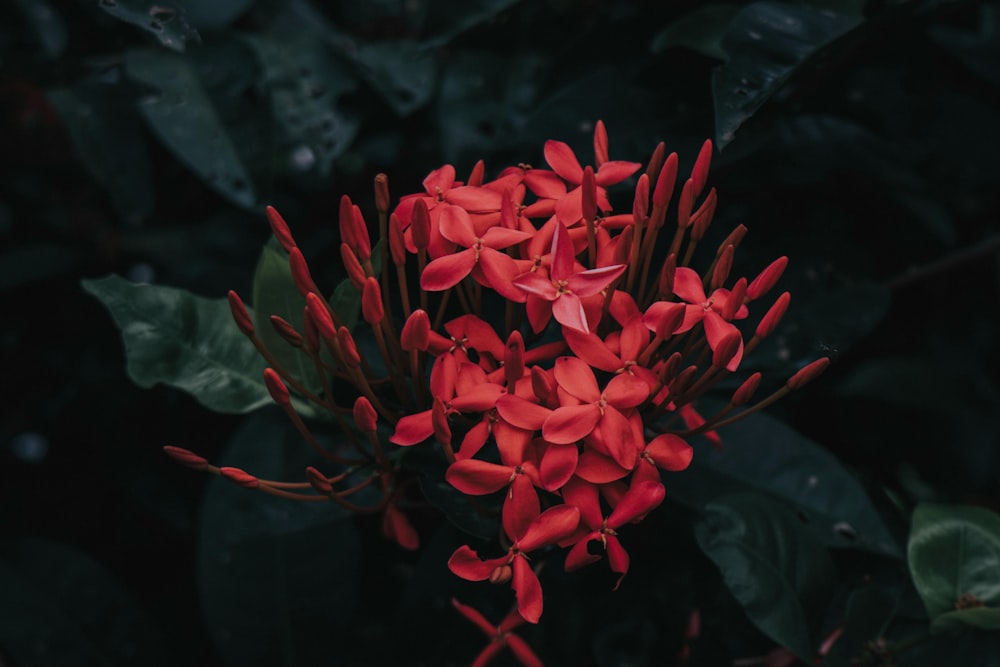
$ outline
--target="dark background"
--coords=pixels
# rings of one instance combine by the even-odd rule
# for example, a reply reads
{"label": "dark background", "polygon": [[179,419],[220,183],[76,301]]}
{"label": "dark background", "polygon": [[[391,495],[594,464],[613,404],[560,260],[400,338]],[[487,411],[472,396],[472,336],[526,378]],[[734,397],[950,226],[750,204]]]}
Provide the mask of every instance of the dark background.
{"label": "dark background", "polygon": [[[218,299],[232,288],[248,295],[254,265],[268,234],[263,205],[280,208],[324,287],[340,280],[336,215],[338,196],[347,192],[372,216],[372,177],[386,171],[394,198],[418,190],[426,172],[451,161],[462,178],[481,157],[490,176],[512,162],[541,163],[545,139],[566,140],[588,164],[594,121],[607,123],[612,159],[646,161],[659,140],[678,153],[685,174],[705,137],[717,143],[710,183],[719,189],[718,238],[740,222],[750,227],[736,269],[751,276],[780,254],[792,259],[780,288],[793,292],[791,325],[752,362],[781,378],[810,359],[829,354],[834,363],[823,379],[770,411],[831,452],[863,482],[889,528],[905,540],[907,507],[924,499],[1000,508],[1000,391],[997,384],[1000,176],[1000,5],[994,2],[891,2],[705,3],[540,1],[318,3],[232,0],[175,6],[169,3],[18,0],[0,8],[0,351],[3,371],[0,422],[0,625],[0,664],[463,664],[486,640],[446,605],[450,596],[482,596],[449,576],[443,565],[460,536],[427,507],[415,512],[425,548],[412,555],[381,540],[377,519],[360,519],[342,536],[305,521],[299,562],[261,542],[254,553],[277,559],[304,579],[275,592],[249,575],[211,587],[205,570],[206,518],[213,512],[206,478],[165,458],[162,445],[181,445],[214,460],[283,432],[279,413],[248,418],[212,413],[182,392],[163,386],[141,390],[128,379],[120,335],[104,308],[81,289],[80,280],[113,273]],[[708,666],[763,653],[770,647],[726,597],[713,567],[696,549],[686,508],[668,502],[657,524],[631,541],[634,570],[616,595],[605,571],[546,580],[548,622],[524,633],[550,664],[621,664],[627,655],[673,665],[691,608],[708,609],[695,661]],[[224,619],[263,610],[275,635],[233,647]],[[279,630],[283,595],[313,583],[303,624]],[[837,557],[845,577],[882,565],[845,552]],[[485,596],[479,608],[499,620],[507,598]]]}

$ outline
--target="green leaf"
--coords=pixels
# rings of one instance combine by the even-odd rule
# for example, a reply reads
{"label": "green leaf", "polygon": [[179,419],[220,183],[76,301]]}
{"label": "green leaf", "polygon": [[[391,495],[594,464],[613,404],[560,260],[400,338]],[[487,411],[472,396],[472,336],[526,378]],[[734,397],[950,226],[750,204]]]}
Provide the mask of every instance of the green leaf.
{"label": "green leaf", "polygon": [[940,631],[964,624],[987,629],[1000,628],[1000,542],[1000,516],[981,507],[934,504],[919,504],[913,513],[908,550],[909,565],[914,584],[923,601],[932,622],[932,631]]}
{"label": "green leaf", "polygon": [[738,128],[774,95],[808,59],[859,25],[862,21],[858,17],[841,15],[830,11],[767,1],[754,3],[746,7],[732,20],[721,45],[729,56],[728,62],[715,69],[712,82],[716,121],[716,142],[720,149],[732,141]]}
{"label": "green leaf", "polygon": [[654,36],[650,48],[652,52],[658,53],[669,48],[683,47],[721,61],[728,60],[728,55],[722,47],[722,39],[731,20],[742,9],[739,5],[724,3],[702,5],[675,19]]}
{"label": "green leaf", "polygon": [[276,241],[272,240],[263,246],[255,272],[253,282],[253,297],[254,319],[257,334],[281,365],[307,388],[317,394],[323,389],[313,362],[303,351],[288,344],[275,330],[269,319],[272,315],[278,315],[299,329],[306,301],[298,290],[292,277],[287,254]]}
{"label": "green leaf", "polygon": [[351,145],[359,128],[359,119],[338,108],[340,98],[358,88],[358,81],[350,70],[315,33],[303,26],[302,34],[293,39],[284,34],[264,35],[247,34],[243,38],[256,55],[261,65],[261,81],[269,93],[271,110],[278,133],[279,148],[288,154],[290,170],[300,172],[315,170],[320,177],[328,178],[334,160]]}
{"label": "green leaf", "polygon": [[704,517],[694,526],[700,547],[718,567],[729,589],[741,604],[752,622],[764,633],[808,662],[815,655],[817,631],[825,616],[836,571],[828,552],[812,531],[802,525],[794,513],[781,503],[759,494],[736,494],[721,498],[707,505]]}
{"label": "green leaf", "polygon": [[106,568],[75,547],[37,539],[16,539],[0,543],[0,642],[4,658],[12,664],[40,667],[62,667],[66,665],[99,665],[110,667],[121,665],[165,665],[164,647],[155,627]]}
{"label": "green leaf", "polygon": [[185,4],[187,21],[194,27],[202,29],[218,30],[227,27],[254,4],[254,0],[187,0]]}
{"label": "green leaf", "polygon": [[34,39],[40,47],[43,54],[48,58],[56,58],[64,54],[68,41],[68,31],[63,16],[44,0],[15,0],[14,4],[18,7],[26,24],[34,34]]}
{"label": "green leaf", "polygon": [[[359,537],[349,514],[331,502],[295,502],[243,488],[217,477],[207,485],[199,522],[198,563],[198,588],[207,629],[227,665],[327,665],[343,642],[358,596]],[[276,411],[251,416],[235,434],[221,457],[221,464],[240,468],[260,478],[302,481],[307,464],[323,465]]]}
{"label": "green leaf", "polygon": [[179,55],[160,52],[132,50],[126,53],[126,69],[131,78],[158,91],[139,99],[139,110],[149,126],[164,144],[177,158],[191,169],[208,185],[235,204],[246,207],[253,206],[256,199],[252,181],[212,103],[205,91],[190,61]]}
{"label": "green leaf", "polygon": [[130,100],[123,95],[123,86],[96,81],[80,81],[71,87],[49,90],[46,95],[66,127],[80,160],[93,178],[107,191],[118,214],[129,223],[139,223],[151,213],[154,207],[151,167],[139,117]]}
{"label": "green leaf", "polygon": [[123,336],[129,377],[139,385],[148,388],[160,382],[187,392],[208,408],[225,413],[244,413],[272,403],[263,380],[264,362],[252,344],[235,325],[226,299],[209,300],[176,288],[134,284],[115,274],[101,279],[83,281],[83,288],[107,307]]}
{"label": "green leaf", "polygon": [[834,547],[860,549],[896,558],[902,557],[896,541],[879,517],[879,513],[858,481],[831,453],[776,419],[763,414],[754,414],[719,432],[723,441],[722,451],[707,447],[698,447],[689,470],[669,478],[669,492],[681,502],[700,508],[733,491],[760,491],[784,500],[796,508],[825,544]]}
{"label": "green leaf", "polygon": [[155,36],[162,45],[179,52],[183,52],[187,41],[191,40],[196,42],[200,39],[197,31],[186,22],[185,9],[172,0],[157,0],[153,2],[146,0],[100,0],[98,5],[107,12],[118,19],[137,26]]}

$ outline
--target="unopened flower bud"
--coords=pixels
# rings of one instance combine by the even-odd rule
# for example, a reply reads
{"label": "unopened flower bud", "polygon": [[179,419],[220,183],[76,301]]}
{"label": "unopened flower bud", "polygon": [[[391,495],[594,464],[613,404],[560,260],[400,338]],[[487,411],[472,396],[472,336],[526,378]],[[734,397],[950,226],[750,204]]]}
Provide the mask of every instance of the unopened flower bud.
{"label": "unopened flower bud", "polygon": [[307,306],[303,311],[303,328],[304,334],[303,339],[306,352],[311,355],[315,354],[319,349],[319,330]]}
{"label": "unopened flower bud", "polygon": [[742,340],[740,333],[737,331],[731,331],[728,335],[724,336],[713,351],[712,360],[712,365],[718,368],[725,368],[733,359],[739,351]]}
{"label": "unopened flower bud", "polygon": [[331,340],[336,337],[336,329],[333,320],[327,307],[320,297],[314,293],[309,293],[306,297],[306,307],[312,320],[316,327],[320,336],[327,340]]}
{"label": "unopened flower bud", "polygon": [[747,287],[747,281],[745,277],[741,277],[733,286],[720,314],[727,321],[731,321],[736,315],[741,306],[743,305]]}
{"label": "unopened flower bud", "polygon": [[345,194],[340,198],[338,216],[341,241],[353,249],[357,242],[355,236],[356,233],[352,209],[353,203],[349,196]]}
{"label": "unopened flower bud", "polygon": [[273,235],[286,252],[291,252],[291,249],[297,247],[287,224],[280,214],[271,206],[266,206],[266,213]]}
{"label": "unopened flower bud", "polygon": [[710,283],[710,288],[714,290],[722,286],[727,278],[732,268],[735,250],[734,246],[729,245],[719,257],[716,263]]}
{"label": "unopened flower bud", "polygon": [[662,365],[659,370],[659,380],[662,384],[667,385],[674,379],[680,367],[683,357],[680,352],[674,352]]}
{"label": "unopened flower bud", "polygon": [[413,311],[405,323],[400,336],[400,343],[403,350],[408,351],[426,351],[428,346],[430,334],[430,322],[428,314],[423,309],[418,309]]}
{"label": "unopened flower bud", "polygon": [[670,385],[670,391],[673,396],[678,396],[684,393],[693,383],[699,367],[691,365],[676,375]]}
{"label": "unopened flower bud", "polygon": [[418,198],[413,208],[410,227],[412,235],[412,239],[415,246],[418,250],[426,250],[430,241],[430,214],[426,203],[423,198]]}
{"label": "unopened flower bud", "polygon": [[166,454],[179,463],[188,467],[199,470],[203,470],[209,465],[207,460],[186,449],[172,446],[164,446],[163,449]]}
{"label": "unopened flower bud", "polygon": [[359,291],[363,290],[365,281],[367,276],[357,256],[347,243],[341,243],[340,249],[342,261],[348,277],[354,287]]}
{"label": "unopened flower bud", "polygon": [[666,155],[666,147],[665,142],[660,141],[655,148],[651,156],[645,172],[648,178],[652,181],[658,177]]}
{"label": "unopened flower bud", "polygon": [[788,264],[788,258],[784,256],[778,258],[762,271],[749,285],[747,291],[747,296],[749,300],[756,300],[772,289],[782,275]]}
{"label": "unopened flower bud", "polygon": [[356,204],[352,208],[352,215],[354,222],[355,233],[354,231],[355,244],[353,248],[362,262],[369,260],[371,256],[371,243],[367,225],[364,219],[361,209]]}
{"label": "unopened flower bud", "polygon": [[532,391],[541,404],[547,404],[550,398],[554,396],[556,389],[556,383],[550,373],[537,366],[531,367],[531,381]]}
{"label": "unopened flower bud", "polygon": [[221,475],[227,479],[243,487],[251,489],[255,489],[259,487],[260,483],[258,479],[241,469],[233,467],[221,467],[219,470]]}
{"label": "unopened flower bud", "polygon": [[666,259],[662,267],[659,275],[657,288],[660,295],[664,297],[670,297],[673,293],[673,287],[675,275],[677,258],[675,254],[671,252]]}
{"label": "unopened flower bud", "polygon": [[523,338],[519,331],[514,330],[509,337],[506,344],[504,365],[506,382],[508,386],[511,386],[524,375],[524,362],[525,348]]}
{"label": "unopened flower bud", "polygon": [[653,192],[652,198],[654,206],[660,207],[664,208],[668,206],[675,186],[678,169],[678,157],[676,153],[671,153],[667,158],[663,166],[658,175],[656,183]]}
{"label": "unopened flower bud", "polygon": [[632,213],[636,224],[644,224],[648,213],[649,193],[649,178],[643,173],[639,178],[636,187],[634,196]]}
{"label": "unopened flower bud", "polygon": [[673,334],[682,325],[686,312],[686,307],[683,303],[669,302],[664,305],[662,314],[655,324],[655,333],[657,337],[663,340],[668,340]]}
{"label": "unopened flower bud", "polygon": [[328,478],[314,467],[310,466],[306,468],[307,480],[316,492],[322,495],[329,495],[333,493],[333,488]]}
{"label": "unopened flower bud", "polygon": [[290,397],[288,389],[276,371],[270,368],[265,368],[263,375],[266,387],[271,397],[277,405],[284,407],[290,404]]}
{"label": "unopened flower bud", "polygon": [[770,335],[777,327],[787,310],[790,300],[790,292],[784,292],[773,304],[761,320],[756,329],[755,333],[756,337],[763,339]]}
{"label": "unopened flower bud", "polygon": [[374,185],[376,208],[381,215],[385,215],[388,211],[390,207],[390,196],[388,186],[388,177],[385,173],[380,173],[375,176]]}
{"label": "unopened flower bud", "polygon": [[733,393],[730,403],[734,406],[742,406],[749,402],[759,387],[761,382],[762,376],[761,372],[755,372],[741,384],[739,388]]}
{"label": "unopened flower bud", "polygon": [[810,382],[814,380],[826,370],[830,363],[829,357],[823,357],[812,362],[798,371],[787,382],[787,386],[794,391],[800,389]]}
{"label": "unopened flower bud", "polygon": [[685,183],[679,200],[677,213],[678,227],[685,230],[691,223],[691,213],[693,208],[695,196],[694,191],[694,183],[692,179],[688,179]]}
{"label": "unopened flower bud", "polygon": [[378,325],[384,319],[384,309],[379,281],[373,277],[368,277],[364,285],[362,296],[362,311],[363,317],[367,323],[374,326]]}
{"label": "unopened flower bud", "polygon": [[598,168],[608,161],[608,137],[606,128],[602,120],[598,120],[595,126],[594,135],[594,145],[595,163]]}
{"label": "unopened flower bud", "polygon": [[397,215],[394,213],[389,216],[388,224],[389,244],[391,257],[394,265],[398,267],[404,267],[406,260],[406,251],[405,240],[400,221]]}
{"label": "unopened flower bud", "polygon": [[282,339],[294,347],[299,348],[303,347],[303,336],[297,332],[291,324],[279,316],[273,314],[269,319],[274,329]]}
{"label": "unopened flower bud", "polygon": [[355,402],[353,408],[353,417],[356,424],[361,431],[365,433],[377,431],[377,412],[367,397],[359,396]]}
{"label": "unopened flower bud", "polygon": [[241,332],[248,336],[254,335],[254,328],[253,321],[242,300],[235,291],[230,290],[227,296],[233,318]]}
{"label": "unopened flower bud", "polygon": [[720,256],[728,245],[738,247],[748,231],[746,225],[738,224],[722,242],[717,249],[716,257]]}
{"label": "unopened flower bud", "polygon": [[691,179],[694,185],[694,196],[697,197],[703,190],[706,185],[712,156],[713,148],[710,138],[705,140],[693,167]]}
{"label": "unopened flower bud", "polygon": [[310,293],[319,291],[312,279],[307,263],[302,253],[296,246],[289,250],[289,261],[291,273],[296,286],[300,293],[304,296]]}
{"label": "unopened flower bud", "polygon": [[361,357],[358,351],[356,344],[350,331],[346,326],[341,326],[336,333],[344,363],[353,368],[359,367],[361,363]]}

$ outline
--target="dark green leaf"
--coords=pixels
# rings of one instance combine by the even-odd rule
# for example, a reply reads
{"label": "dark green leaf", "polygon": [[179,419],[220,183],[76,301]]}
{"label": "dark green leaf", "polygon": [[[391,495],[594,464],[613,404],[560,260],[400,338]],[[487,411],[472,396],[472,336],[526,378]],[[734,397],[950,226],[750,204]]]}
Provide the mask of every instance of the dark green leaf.
{"label": "dark green leaf", "polygon": [[901,557],[899,549],[861,485],[832,454],[779,421],[764,414],[754,414],[721,431],[723,446],[721,451],[708,447],[697,448],[691,467],[685,473],[669,476],[669,492],[680,501],[699,508],[721,496],[738,491],[759,491],[781,498],[796,508],[825,544],[836,547],[861,549],[893,557]]}
{"label": "dark green leaf", "polygon": [[183,52],[187,41],[192,40],[197,42],[200,38],[196,30],[187,23],[184,8],[172,0],[158,0],[154,2],[147,0],[99,0],[99,6],[114,17],[137,26],[153,35],[165,46],[179,52]]}
{"label": "dark green leaf", "polygon": [[189,0],[185,3],[187,20],[194,28],[216,30],[227,27],[244,13],[254,4],[254,0]]}
{"label": "dark green leaf", "polygon": [[429,46],[442,46],[458,35],[484,22],[497,18],[498,15],[517,4],[521,0],[467,0],[458,4],[437,3],[429,2],[427,23],[433,34],[424,43]]}
{"label": "dark green leaf", "polygon": [[1000,542],[1000,516],[986,509],[972,506],[921,504],[914,510],[908,547],[908,558],[912,578],[932,620],[932,630],[939,631],[963,624],[992,629],[1000,628]]}
{"label": "dark green leaf", "polygon": [[860,397],[949,414],[954,414],[969,408],[966,399],[968,376],[954,368],[930,357],[918,358],[889,357],[873,360],[857,367],[837,386],[837,394]]}
{"label": "dark green leaf", "polygon": [[175,288],[134,284],[116,275],[82,282],[84,289],[103,303],[109,310],[123,336],[129,376],[143,388],[162,383],[186,391],[208,408],[221,412],[244,413],[271,403],[262,375],[265,364],[250,341],[236,328],[226,299],[209,300]]}
{"label": "dark green leaf", "polygon": [[276,332],[269,318],[273,315],[280,316],[294,326],[300,329],[306,301],[299,292],[292,277],[287,254],[273,239],[263,247],[254,276],[253,285],[253,302],[255,326],[258,335],[281,365],[307,388],[317,394],[322,390],[322,384],[316,372],[315,364],[301,349],[292,347]]}
{"label": "dark green leaf", "polygon": [[389,42],[356,43],[354,51],[344,53],[353,60],[360,74],[382,97],[399,116],[407,116],[428,103],[436,89],[437,61],[423,45],[412,41],[395,41]]}
{"label": "dark green leaf", "polygon": [[714,70],[712,85],[715,106],[717,147],[721,148],[732,141],[738,128],[781,88],[804,62],[822,49],[860,24],[860,18],[838,14],[829,11],[767,1],[753,3],[736,15],[725,35],[722,46],[729,56],[728,62]]}
{"label": "dark green leaf", "polygon": [[327,44],[303,26],[303,33],[292,40],[286,34],[262,35],[247,35],[243,38],[256,54],[262,69],[261,82],[269,94],[272,114],[279,133],[280,149],[286,153],[289,167],[294,173],[315,170],[322,179],[329,176],[333,161],[351,145],[360,125],[358,119],[338,108],[339,98],[357,88],[357,80],[344,61],[331,52]]}
{"label": "dark green leaf", "polygon": [[805,660],[810,662],[816,650],[816,632],[826,613],[835,574],[832,561],[826,549],[811,530],[803,526],[795,514],[784,505],[759,494],[737,494],[718,499],[705,507],[705,515],[696,525],[696,536],[702,549],[719,568],[729,589],[742,605],[751,621],[764,633]]}
{"label": "dark green leaf", "polygon": [[5,658],[10,658],[13,664],[37,667],[63,667],[69,665],[100,665],[108,667],[123,665],[150,666],[165,665],[164,648],[153,626],[118,582],[104,567],[76,548],[53,542],[33,539],[18,539],[0,543],[0,643]]}
{"label": "dark green leaf", "polygon": [[154,205],[150,163],[140,120],[132,103],[123,93],[123,87],[96,80],[79,82],[72,86],[48,91],[47,97],[63,121],[79,157],[89,173],[110,195],[116,210],[123,219],[132,224],[140,222],[152,212]]}
{"label": "dark green leaf", "polygon": [[68,42],[67,26],[61,14],[54,9],[46,0],[16,0],[15,3],[24,17],[26,23],[34,33],[44,55],[48,58],[56,58],[63,54]]}
{"label": "dark green leaf", "polygon": [[255,203],[253,184],[216,110],[205,93],[190,61],[179,55],[148,51],[131,51],[126,54],[127,72],[131,78],[159,91],[142,98],[139,103],[139,110],[152,130],[176,157],[194,171],[205,183],[236,204],[247,207]]}
{"label": "dark green leaf", "polygon": [[829,652],[824,662],[829,667],[851,667],[854,660],[862,655],[868,643],[882,637],[896,608],[896,599],[887,591],[875,585],[870,585],[852,592],[848,599],[846,615],[843,625],[843,631]]}
{"label": "dark green leaf", "polygon": [[[357,600],[357,570],[360,560],[358,535],[349,514],[331,502],[302,503],[274,497],[238,486],[218,477],[208,484],[200,517],[198,553],[198,583],[206,624],[225,663],[232,666],[311,665],[329,664],[338,651]],[[304,479],[304,468],[310,464],[319,465],[310,449],[280,416],[261,413],[250,417],[234,436],[219,463],[241,468],[260,478],[297,481]]]}
{"label": "dark green leaf", "polygon": [[720,61],[728,60],[728,56],[721,43],[729,23],[740,10],[740,5],[724,3],[699,5],[689,12],[675,19],[654,36],[650,47],[654,54],[673,47],[684,47]]}

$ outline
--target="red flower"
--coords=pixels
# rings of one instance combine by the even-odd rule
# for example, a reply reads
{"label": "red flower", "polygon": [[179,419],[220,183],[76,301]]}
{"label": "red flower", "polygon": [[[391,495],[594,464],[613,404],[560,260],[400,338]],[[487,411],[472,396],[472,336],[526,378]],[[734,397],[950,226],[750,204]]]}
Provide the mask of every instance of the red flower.
{"label": "red flower", "polygon": [[486,667],[495,656],[505,648],[509,648],[519,662],[525,667],[543,667],[542,662],[523,639],[516,635],[512,634],[513,630],[525,623],[525,619],[519,614],[516,607],[496,626],[491,625],[482,614],[470,606],[462,604],[453,598],[452,603],[458,612],[482,630],[492,640],[480,653],[473,662],[471,667]]}
{"label": "red flower", "polygon": [[589,333],[589,327],[581,298],[596,295],[609,287],[627,268],[622,264],[576,272],[573,246],[566,226],[560,222],[556,227],[550,251],[551,263],[549,276],[544,276],[540,270],[525,273],[515,279],[514,284],[529,294],[540,298],[535,300],[528,299],[528,314],[534,330],[538,332],[544,328],[550,315],[565,326]]}
{"label": "red flower", "polygon": [[572,534],[579,524],[580,512],[576,506],[558,505],[538,515],[517,535],[507,536],[514,542],[507,554],[501,557],[484,561],[467,544],[460,547],[449,560],[448,566],[455,575],[470,581],[484,581],[490,578],[498,568],[512,567],[512,583],[516,596],[520,615],[529,623],[537,623],[543,610],[542,590],[536,575],[527,560],[526,553],[547,546],[555,544]]}

